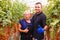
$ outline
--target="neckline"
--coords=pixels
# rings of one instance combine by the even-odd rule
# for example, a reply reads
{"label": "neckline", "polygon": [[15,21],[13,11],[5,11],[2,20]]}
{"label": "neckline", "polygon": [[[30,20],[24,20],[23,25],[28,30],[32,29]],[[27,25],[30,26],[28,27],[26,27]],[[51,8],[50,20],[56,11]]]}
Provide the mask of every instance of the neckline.
{"label": "neckline", "polygon": [[24,19],[26,23],[30,24],[32,22],[29,23]]}

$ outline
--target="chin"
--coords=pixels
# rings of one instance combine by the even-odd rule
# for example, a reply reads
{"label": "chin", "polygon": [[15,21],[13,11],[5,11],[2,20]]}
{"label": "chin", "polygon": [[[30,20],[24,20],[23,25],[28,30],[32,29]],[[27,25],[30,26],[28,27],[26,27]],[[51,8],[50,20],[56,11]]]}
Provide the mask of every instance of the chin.
{"label": "chin", "polygon": [[37,10],[36,10],[36,12],[41,12]]}
{"label": "chin", "polygon": [[42,11],[36,11],[38,13]]}
{"label": "chin", "polygon": [[26,20],[29,20],[27,17]]}
{"label": "chin", "polygon": [[35,11],[38,13],[40,11]]}

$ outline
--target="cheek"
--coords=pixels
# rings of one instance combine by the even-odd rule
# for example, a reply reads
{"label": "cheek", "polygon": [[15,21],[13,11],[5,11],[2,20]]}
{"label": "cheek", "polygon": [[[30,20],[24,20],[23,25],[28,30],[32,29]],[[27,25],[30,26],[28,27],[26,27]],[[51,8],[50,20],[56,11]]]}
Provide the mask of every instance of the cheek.
{"label": "cheek", "polygon": [[41,10],[41,8],[35,8],[35,10]]}
{"label": "cheek", "polygon": [[27,15],[27,18],[31,17],[29,16],[31,15]]}
{"label": "cheek", "polygon": [[36,8],[35,11],[38,12],[41,10],[38,8]]}
{"label": "cheek", "polygon": [[29,15],[25,15],[26,18],[29,18],[31,16]]}

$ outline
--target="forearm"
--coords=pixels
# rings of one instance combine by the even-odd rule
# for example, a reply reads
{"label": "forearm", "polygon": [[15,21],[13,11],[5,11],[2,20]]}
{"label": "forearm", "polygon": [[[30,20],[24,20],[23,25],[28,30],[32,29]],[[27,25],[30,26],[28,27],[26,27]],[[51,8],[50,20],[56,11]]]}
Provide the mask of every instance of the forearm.
{"label": "forearm", "polygon": [[20,32],[24,32],[24,30],[20,29],[19,30]]}
{"label": "forearm", "polygon": [[45,32],[48,28],[48,26],[46,24],[44,27]]}
{"label": "forearm", "polygon": [[21,29],[21,24],[19,24],[19,30],[20,32],[24,32],[25,31]]}

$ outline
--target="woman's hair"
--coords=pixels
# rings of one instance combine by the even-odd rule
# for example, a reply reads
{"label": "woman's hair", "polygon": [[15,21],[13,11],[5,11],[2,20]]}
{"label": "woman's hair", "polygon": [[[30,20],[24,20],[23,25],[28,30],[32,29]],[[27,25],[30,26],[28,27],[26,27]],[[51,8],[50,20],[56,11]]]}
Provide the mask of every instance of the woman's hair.
{"label": "woman's hair", "polygon": [[30,10],[26,10],[25,9],[24,14],[31,14]]}

